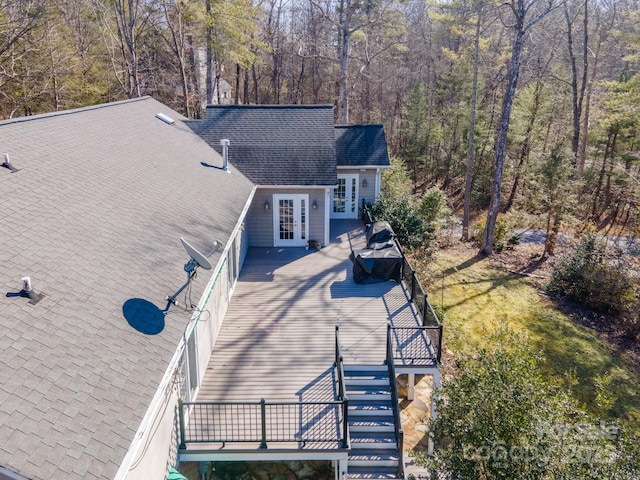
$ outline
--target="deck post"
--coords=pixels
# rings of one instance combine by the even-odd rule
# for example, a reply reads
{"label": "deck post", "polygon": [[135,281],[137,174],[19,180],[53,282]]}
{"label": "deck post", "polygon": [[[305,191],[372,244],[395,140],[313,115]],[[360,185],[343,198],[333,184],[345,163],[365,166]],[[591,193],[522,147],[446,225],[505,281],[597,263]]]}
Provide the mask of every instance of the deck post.
{"label": "deck post", "polygon": [[338,480],[344,480],[346,477],[347,472],[348,474],[348,463],[347,459],[340,459],[335,461],[334,465],[335,473],[335,479]]}
{"label": "deck post", "polygon": [[415,392],[415,374],[413,373],[409,373],[408,376],[408,389],[407,400],[411,400],[410,401],[414,400]]}
{"label": "deck post", "polygon": [[185,436],[185,430],[184,411],[182,399],[178,399],[179,419],[180,436],[180,440],[179,449],[184,450],[186,449]]}
{"label": "deck post", "polygon": [[[440,386],[441,376],[439,370],[436,369],[433,375],[433,387],[431,399],[431,420],[435,420],[437,417],[437,390]],[[434,442],[433,433],[429,433],[427,453],[429,456],[433,456],[434,452]]]}
{"label": "deck post", "polygon": [[260,403],[261,409],[261,426],[262,440],[260,446],[261,449],[265,449],[267,448],[266,437],[266,402],[264,398],[262,398]]}
{"label": "deck post", "polygon": [[348,432],[349,434],[348,425],[348,405],[349,401],[346,395],[343,400],[343,436],[342,447],[347,449],[349,445]]}

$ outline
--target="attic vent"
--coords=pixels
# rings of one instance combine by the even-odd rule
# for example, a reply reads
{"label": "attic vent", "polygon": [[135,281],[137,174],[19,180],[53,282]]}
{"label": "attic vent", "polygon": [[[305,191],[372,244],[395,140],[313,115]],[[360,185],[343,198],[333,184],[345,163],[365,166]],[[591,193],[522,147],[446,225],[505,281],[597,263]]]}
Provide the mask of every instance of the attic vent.
{"label": "attic vent", "polygon": [[14,173],[20,170],[16,168],[10,163],[8,153],[4,153],[4,161],[0,166],[6,168],[12,172],[10,173]]}
{"label": "attic vent", "polygon": [[162,113],[158,113],[156,116],[156,118],[160,119],[160,120],[169,125],[171,125],[175,123],[175,120],[167,115]]}

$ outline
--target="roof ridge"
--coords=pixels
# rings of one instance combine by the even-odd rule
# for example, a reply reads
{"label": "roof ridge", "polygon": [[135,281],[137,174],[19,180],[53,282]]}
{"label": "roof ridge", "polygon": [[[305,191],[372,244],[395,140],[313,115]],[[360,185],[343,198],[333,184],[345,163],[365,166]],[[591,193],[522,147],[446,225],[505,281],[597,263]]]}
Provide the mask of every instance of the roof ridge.
{"label": "roof ridge", "polygon": [[91,105],[68,110],[49,112],[33,115],[2,120],[0,120],[0,126],[10,124],[22,123],[45,118],[49,118],[63,116],[111,107],[118,106],[125,104],[152,99],[150,95],[141,97],[106,103],[95,105]]}
{"label": "roof ridge", "polygon": [[295,108],[298,109],[334,109],[333,105],[329,104],[265,104],[221,105],[216,104],[214,105],[207,105],[206,109],[279,109]]}
{"label": "roof ridge", "polygon": [[364,127],[381,127],[385,126],[381,123],[371,123],[367,124],[350,124],[346,125],[342,124],[338,125],[335,125],[335,128],[348,128],[357,127],[361,128]]}

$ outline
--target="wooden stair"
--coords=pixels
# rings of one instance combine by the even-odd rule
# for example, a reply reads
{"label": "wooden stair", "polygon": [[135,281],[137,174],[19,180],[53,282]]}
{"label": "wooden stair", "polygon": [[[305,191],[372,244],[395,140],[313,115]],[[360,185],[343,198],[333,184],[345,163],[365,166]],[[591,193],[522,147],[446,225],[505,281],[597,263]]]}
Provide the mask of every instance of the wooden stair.
{"label": "wooden stair", "polygon": [[345,374],[346,394],[349,400],[349,423],[351,442],[351,449],[348,459],[348,479],[367,479],[372,480],[397,479],[399,462],[398,447],[396,440],[390,383],[387,366],[383,365],[344,365]]}

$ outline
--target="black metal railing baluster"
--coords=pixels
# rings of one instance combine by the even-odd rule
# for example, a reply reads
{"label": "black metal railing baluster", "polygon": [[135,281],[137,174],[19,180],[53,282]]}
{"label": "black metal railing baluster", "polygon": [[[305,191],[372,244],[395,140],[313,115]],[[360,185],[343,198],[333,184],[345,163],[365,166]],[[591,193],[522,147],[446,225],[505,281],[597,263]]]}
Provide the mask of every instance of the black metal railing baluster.
{"label": "black metal railing baluster", "polygon": [[261,432],[262,434],[261,439],[262,439],[261,443],[260,448],[267,449],[266,430],[266,402],[264,398],[260,400],[261,416]]}

